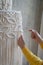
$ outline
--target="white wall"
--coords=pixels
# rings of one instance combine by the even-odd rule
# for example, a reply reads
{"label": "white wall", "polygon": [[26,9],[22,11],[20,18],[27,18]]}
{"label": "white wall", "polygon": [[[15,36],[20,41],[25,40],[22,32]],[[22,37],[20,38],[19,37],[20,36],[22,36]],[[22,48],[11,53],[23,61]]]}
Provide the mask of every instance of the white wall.
{"label": "white wall", "polygon": [[[40,9],[40,0],[13,0],[13,8],[12,9],[16,10],[20,10],[22,13],[23,23],[24,37],[25,42],[28,47],[29,49],[30,47],[30,49],[33,53],[37,54],[38,45],[33,43],[36,43],[32,41],[30,37],[30,33],[29,33],[28,29],[36,29],[39,33],[40,28],[40,24],[41,18],[40,19],[41,15],[41,11],[39,11]],[[29,64],[26,62],[26,60],[23,56],[23,65]]]}
{"label": "white wall", "polygon": [[[42,10],[41,21],[40,31],[40,35],[42,36],[43,39],[43,0],[41,0],[41,12]],[[43,58],[43,48],[42,50],[40,46],[38,46],[38,55],[42,60]]]}
{"label": "white wall", "polygon": [[[43,48],[42,50],[40,46],[38,46],[38,55],[42,60],[43,58]],[[42,37],[43,39],[43,11],[42,14],[42,18],[41,23],[40,34]]]}
{"label": "white wall", "polygon": [[[42,36],[43,39],[43,0],[41,2],[41,8],[42,12],[41,21],[40,31],[40,35]],[[38,46],[38,55],[42,60],[43,58],[43,49],[40,48],[40,46]]]}

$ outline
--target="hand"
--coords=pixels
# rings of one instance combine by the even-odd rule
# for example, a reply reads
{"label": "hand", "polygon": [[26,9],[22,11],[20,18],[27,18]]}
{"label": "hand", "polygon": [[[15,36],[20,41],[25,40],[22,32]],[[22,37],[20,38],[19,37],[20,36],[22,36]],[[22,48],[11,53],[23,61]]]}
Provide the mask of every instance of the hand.
{"label": "hand", "polygon": [[33,30],[29,30],[31,33],[31,38],[35,40],[36,42],[41,43],[43,42],[42,38],[41,37],[37,31]]}
{"label": "hand", "polygon": [[20,47],[20,48],[24,48],[24,44],[25,45],[24,41],[22,37],[22,35],[21,35],[18,40],[17,43]]}

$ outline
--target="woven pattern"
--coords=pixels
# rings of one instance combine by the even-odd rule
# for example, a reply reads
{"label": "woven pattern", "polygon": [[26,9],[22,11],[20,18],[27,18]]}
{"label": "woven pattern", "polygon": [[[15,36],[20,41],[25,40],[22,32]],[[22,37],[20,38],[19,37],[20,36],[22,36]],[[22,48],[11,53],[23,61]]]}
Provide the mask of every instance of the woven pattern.
{"label": "woven pattern", "polygon": [[22,63],[22,55],[20,50],[17,45],[17,39],[22,33],[22,19],[21,12],[19,11],[2,11],[4,10],[0,11],[0,65],[21,65]]}

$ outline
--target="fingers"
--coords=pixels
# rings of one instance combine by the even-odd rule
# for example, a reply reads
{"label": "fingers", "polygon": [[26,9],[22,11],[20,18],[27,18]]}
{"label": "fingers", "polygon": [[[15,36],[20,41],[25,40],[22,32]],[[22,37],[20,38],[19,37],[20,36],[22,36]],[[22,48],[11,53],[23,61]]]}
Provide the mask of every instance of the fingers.
{"label": "fingers", "polygon": [[31,34],[32,39],[35,39],[36,38],[35,34],[35,30],[31,29],[32,30],[28,30],[32,33]]}
{"label": "fingers", "polygon": [[34,33],[32,31],[31,35],[32,39],[35,39],[36,37]]}
{"label": "fingers", "polygon": [[30,29],[29,31],[34,33],[35,31],[36,30]]}
{"label": "fingers", "polygon": [[22,39],[22,34],[18,39],[18,41],[21,41]]}
{"label": "fingers", "polygon": [[24,42],[22,36],[23,35],[21,35],[18,40],[18,44],[20,44]]}
{"label": "fingers", "polygon": [[31,32],[33,31],[31,30],[27,30]]}
{"label": "fingers", "polygon": [[23,35],[21,35],[18,40],[18,46],[19,44],[20,48],[23,48],[25,44],[23,39],[22,36]]}

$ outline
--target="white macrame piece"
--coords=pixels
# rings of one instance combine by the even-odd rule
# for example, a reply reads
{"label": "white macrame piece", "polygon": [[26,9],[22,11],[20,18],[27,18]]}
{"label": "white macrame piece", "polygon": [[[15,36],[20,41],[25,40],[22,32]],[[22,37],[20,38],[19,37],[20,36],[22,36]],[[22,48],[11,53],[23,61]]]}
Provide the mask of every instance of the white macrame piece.
{"label": "white macrame piece", "polygon": [[12,0],[2,0],[2,9],[7,10],[11,10],[12,8]]}
{"label": "white macrame piece", "polygon": [[22,26],[22,16],[20,11],[2,11],[4,10],[0,11],[0,65],[22,65],[22,56],[20,48],[17,46],[17,40],[19,36],[23,33]]}

